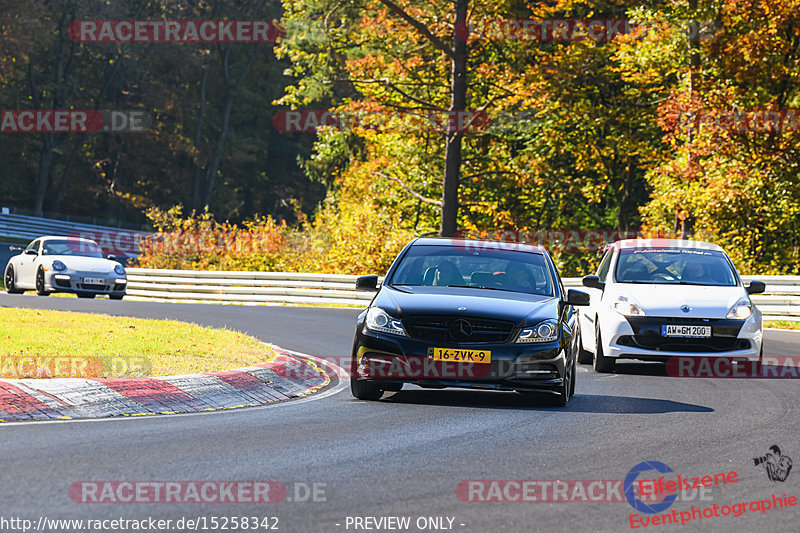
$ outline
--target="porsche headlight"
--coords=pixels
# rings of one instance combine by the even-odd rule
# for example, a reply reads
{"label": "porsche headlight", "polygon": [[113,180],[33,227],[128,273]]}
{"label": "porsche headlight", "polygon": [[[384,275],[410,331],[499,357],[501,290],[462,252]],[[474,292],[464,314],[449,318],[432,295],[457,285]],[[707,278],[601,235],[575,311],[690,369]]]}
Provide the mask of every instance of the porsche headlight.
{"label": "porsche headlight", "polygon": [[366,320],[366,327],[370,330],[398,335],[407,336],[401,321],[388,315],[385,311],[377,307],[370,307],[367,313]]}
{"label": "porsche headlight", "polygon": [[536,324],[535,326],[523,328],[520,332],[515,342],[520,343],[547,342],[558,339],[558,322],[554,319],[549,319]]}
{"label": "porsche headlight", "polygon": [[117,263],[114,268],[114,272],[119,275],[123,276],[126,274],[124,266],[121,264]]}
{"label": "porsche headlight", "polygon": [[752,305],[749,299],[743,297],[730,309],[726,317],[730,319],[744,320],[748,318],[753,314]]}
{"label": "porsche headlight", "polygon": [[52,265],[53,270],[58,271],[62,271],[66,270],[66,266],[62,261],[58,260],[53,260]]}
{"label": "porsche headlight", "polygon": [[614,310],[625,316],[643,316],[646,314],[639,305],[631,301],[627,297],[621,296],[614,302],[613,306]]}

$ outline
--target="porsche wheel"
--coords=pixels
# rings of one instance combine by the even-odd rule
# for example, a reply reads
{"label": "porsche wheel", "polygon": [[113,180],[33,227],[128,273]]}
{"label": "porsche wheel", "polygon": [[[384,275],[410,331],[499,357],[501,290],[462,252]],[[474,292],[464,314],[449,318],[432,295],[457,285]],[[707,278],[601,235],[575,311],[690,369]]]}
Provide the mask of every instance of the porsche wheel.
{"label": "porsche wheel", "polygon": [[44,277],[44,273],[43,269],[39,268],[36,275],[36,289],[37,295],[42,296],[49,296],[50,292],[45,289]]}
{"label": "porsche wheel", "polygon": [[16,288],[14,272],[12,265],[8,265],[5,272],[4,279],[5,288],[7,293],[12,294],[21,294],[25,291],[20,289]]}

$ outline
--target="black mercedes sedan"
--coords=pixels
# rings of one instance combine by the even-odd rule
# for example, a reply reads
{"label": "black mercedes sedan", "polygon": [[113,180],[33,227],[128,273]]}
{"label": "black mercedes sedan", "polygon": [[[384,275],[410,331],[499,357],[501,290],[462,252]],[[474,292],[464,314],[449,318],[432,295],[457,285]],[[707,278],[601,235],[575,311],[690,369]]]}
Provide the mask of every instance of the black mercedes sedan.
{"label": "black mercedes sedan", "polygon": [[459,387],[533,393],[544,396],[563,406],[574,393],[578,343],[576,306],[589,304],[589,296],[579,290],[565,290],[553,261],[543,247],[490,241],[431,238],[416,238],[406,245],[392,264],[379,289],[377,275],[358,277],[357,289],[378,291],[368,308],[359,315],[352,353],[351,390],[356,399],[377,400],[387,391],[399,391],[407,383],[429,388]]}

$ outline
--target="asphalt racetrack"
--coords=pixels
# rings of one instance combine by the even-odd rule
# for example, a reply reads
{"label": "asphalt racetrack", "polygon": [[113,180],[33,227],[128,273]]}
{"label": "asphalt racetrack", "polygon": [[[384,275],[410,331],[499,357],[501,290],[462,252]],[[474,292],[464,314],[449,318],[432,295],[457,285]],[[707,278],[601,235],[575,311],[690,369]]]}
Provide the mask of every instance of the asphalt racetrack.
{"label": "asphalt racetrack", "polygon": [[[338,379],[319,399],[292,401],[274,406],[202,414],[91,421],[0,424],[0,470],[2,474],[0,531],[22,531],[1,520],[88,519],[204,519],[196,530],[223,531],[223,517],[273,517],[268,524],[286,532],[386,531],[401,523],[378,519],[409,517],[408,531],[629,531],[633,529],[652,531],[798,531],[798,505],[776,508],[771,496],[800,497],[800,466],[782,482],[770,480],[764,467],[753,463],[777,444],[784,455],[800,461],[800,381],[793,379],[699,379],[667,377],[663,365],[623,361],[615,374],[597,374],[580,364],[576,394],[565,409],[537,405],[514,393],[416,389],[386,394],[381,402],[357,402]],[[237,329],[287,349],[344,363],[349,355],[358,309],[264,307],[175,304],[1,295],[0,306],[71,310],[149,318],[168,318]],[[469,480],[543,481],[537,491],[557,480],[597,480],[620,481],[641,461],[660,461],[685,478],[736,472],[736,481],[705,492],[686,491],[660,515],[639,513],[626,501],[463,501],[491,496],[491,482],[469,486]],[[281,482],[289,491],[280,503],[77,503],[70,495],[70,486],[81,481],[200,481],[264,480]],[[800,332],[765,331],[765,356],[800,356]],[[641,518],[692,511],[701,510],[684,524],[642,526]],[[744,513],[698,518],[704,508],[749,505]],[[503,484],[499,499],[521,499],[516,485]],[[769,499],[770,510],[751,504]],[[159,531],[184,531],[173,526]]]}

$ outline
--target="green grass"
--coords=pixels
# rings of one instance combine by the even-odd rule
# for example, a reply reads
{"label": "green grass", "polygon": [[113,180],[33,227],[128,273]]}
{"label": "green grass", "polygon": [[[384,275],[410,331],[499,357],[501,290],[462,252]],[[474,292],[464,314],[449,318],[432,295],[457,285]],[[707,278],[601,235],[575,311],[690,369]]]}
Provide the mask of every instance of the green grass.
{"label": "green grass", "polygon": [[767,328],[789,329],[796,330],[800,330],[800,321],[764,321],[763,326]]}
{"label": "green grass", "polygon": [[[12,308],[0,308],[0,377],[121,377],[182,374],[225,370],[264,363],[275,357],[275,351],[257,339],[236,331],[206,327],[170,320],[152,320],[58,311]],[[53,370],[52,359],[65,357],[77,361],[78,369],[63,370],[69,365],[61,364],[61,371]],[[19,364],[23,361],[46,361],[42,366]],[[87,360],[89,369],[94,369],[90,376],[85,373],[86,366],[81,367]]]}

